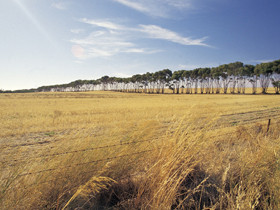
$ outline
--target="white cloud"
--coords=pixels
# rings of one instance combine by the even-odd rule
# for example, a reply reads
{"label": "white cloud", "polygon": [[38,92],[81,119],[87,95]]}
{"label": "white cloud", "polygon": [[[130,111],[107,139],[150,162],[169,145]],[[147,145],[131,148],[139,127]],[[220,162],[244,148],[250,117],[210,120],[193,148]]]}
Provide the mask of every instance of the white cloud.
{"label": "white cloud", "polygon": [[90,20],[86,18],[83,18],[79,20],[81,21],[81,22],[96,26],[101,27],[108,29],[115,30],[122,30],[123,28],[123,26],[118,25],[108,21],[100,20]]}
{"label": "white cloud", "polygon": [[176,8],[179,9],[192,8],[192,4],[191,0],[165,0],[165,1],[168,5]]}
{"label": "white cloud", "polygon": [[189,9],[193,7],[192,2],[193,4],[193,0],[112,0],[114,1],[124,5],[138,11],[151,16],[165,17],[169,17],[170,10],[171,11],[175,9],[176,10],[182,10]]}
{"label": "white cloud", "polygon": [[66,10],[67,8],[65,3],[61,2],[55,2],[57,3],[52,3],[51,6],[57,9],[62,10]]}
{"label": "white cloud", "polygon": [[[91,20],[84,18],[79,21],[89,24],[108,29],[111,34],[117,34],[122,35],[123,32],[128,33],[139,32],[137,33],[141,32],[148,35],[150,37],[149,38],[166,40],[180,44],[185,45],[187,45],[210,46],[204,43],[204,42],[207,38],[208,37],[204,37],[199,39],[193,39],[189,37],[184,37],[175,32],[172,31],[168,29],[166,29],[156,25],[141,25],[140,24],[138,28],[131,28],[116,24],[109,21],[99,20]],[[104,35],[105,31],[97,31],[94,33],[98,36]],[[139,36],[139,34],[134,34],[135,36]]]}
{"label": "white cloud", "polygon": [[87,57],[109,57],[113,55],[114,55],[114,50],[112,51],[113,50],[103,49],[99,49],[92,47],[88,49],[88,52]]}
{"label": "white cloud", "polygon": [[144,4],[140,1],[123,0],[113,0],[115,1],[129,7],[139,11],[142,12],[150,12],[150,11],[149,7],[142,5]]}
{"label": "white cloud", "polygon": [[139,53],[148,54],[152,54],[160,52],[162,52],[162,50],[155,50],[143,48],[131,48],[122,52],[131,53]]}
{"label": "white cloud", "polygon": [[[106,20],[93,20],[84,18],[79,21],[88,24],[93,25],[96,30],[91,33],[86,37],[75,39],[70,40],[74,47],[74,51],[72,47],[72,52],[75,57],[79,59],[85,59],[95,57],[108,57],[113,56],[120,53],[127,53],[150,54],[161,52],[163,50],[157,49],[147,48],[139,46],[138,41],[142,39],[147,39],[147,38],[164,40],[169,41],[183,45],[188,45],[209,46],[203,42],[207,38],[198,39],[194,39],[187,37],[182,36],[175,32],[155,25],[140,25],[136,27],[128,27],[114,23],[110,21]],[[72,32],[78,32],[73,30]],[[80,45],[80,48],[76,47]]]}
{"label": "white cloud", "polygon": [[193,45],[204,46],[208,46],[207,44],[203,43],[205,41],[206,37],[199,39],[192,39],[188,37],[184,37],[172,31],[155,25],[140,25],[140,31],[148,35],[149,35],[150,38],[157,39],[167,40],[172,42],[184,45]]}
{"label": "white cloud", "polygon": [[109,57],[121,53],[135,53],[150,54],[158,52],[158,50],[142,48],[138,48],[136,44],[126,38],[126,34],[117,35],[113,34],[109,31],[103,30],[105,31],[97,31],[93,32],[88,36],[84,38],[78,39],[73,39],[69,41],[73,43],[72,54],[79,59],[85,59],[97,57]]}
{"label": "white cloud", "polygon": [[134,44],[130,42],[126,41],[120,37],[112,36],[109,32],[105,31],[95,31],[97,32],[92,32],[88,37],[81,39],[72,39],[71,42],[76,44],[83,45],[93,45],[101,47],[108,47],[112,48],[117,47],[130,47],[134,46]]}

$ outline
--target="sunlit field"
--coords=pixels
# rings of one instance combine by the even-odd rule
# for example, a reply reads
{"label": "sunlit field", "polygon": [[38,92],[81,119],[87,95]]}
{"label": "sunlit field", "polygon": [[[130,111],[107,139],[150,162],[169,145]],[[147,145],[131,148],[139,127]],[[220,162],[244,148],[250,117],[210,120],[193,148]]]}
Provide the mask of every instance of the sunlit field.
{"label": "sunlit field", "polygon": [[278,95],[237,95],[224,94],[212,95],[192,94],[139,94],[95,91],[97,92],[0,94],[0,209],[7,209],[280,209],[280,131],[279,127],[280,109],[280,99]]}

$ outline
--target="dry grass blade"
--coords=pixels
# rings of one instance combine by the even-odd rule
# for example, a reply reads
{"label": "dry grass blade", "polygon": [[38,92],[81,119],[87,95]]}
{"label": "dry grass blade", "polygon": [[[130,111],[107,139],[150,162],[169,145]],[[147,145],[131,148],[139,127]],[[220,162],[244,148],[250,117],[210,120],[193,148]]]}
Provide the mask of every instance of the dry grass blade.
{"label": "dry grass blade", "polygon": [[117,182],[112,179],[107,177],[92,177],[87,183],[79,187],[75,194],[72,196],[62,209],[63,210],[69,206],[71,202],[72,202],[79,196],[83,198],[91,197],[95,198],[93,197],[95,196],[103,190],[106,190],[113,184]]}

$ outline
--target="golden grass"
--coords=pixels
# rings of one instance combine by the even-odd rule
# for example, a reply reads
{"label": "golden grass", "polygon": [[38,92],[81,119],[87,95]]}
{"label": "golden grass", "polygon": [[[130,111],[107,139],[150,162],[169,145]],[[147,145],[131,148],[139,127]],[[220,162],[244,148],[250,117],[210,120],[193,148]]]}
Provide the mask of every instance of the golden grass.
{"label": "golden grass", "polygon": [[[150,209],[276,209],[280,207],[279,132],[280,101],[278,95],[156,95],[103,92],[89,92],[85,93],[50,93],[0,94],[0,144],[1,148],[0,161],[0,206],[4,209],[67,209],[81,208]],[[267,134],[267,118],[272,118],[272,123]]]}

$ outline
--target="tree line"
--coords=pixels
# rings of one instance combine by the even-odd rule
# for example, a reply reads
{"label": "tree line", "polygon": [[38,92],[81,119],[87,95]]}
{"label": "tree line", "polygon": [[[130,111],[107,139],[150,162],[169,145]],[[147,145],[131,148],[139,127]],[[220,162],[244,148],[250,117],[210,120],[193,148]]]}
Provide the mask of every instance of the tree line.
{"label": "tree line", "polygon": [[276,60],[271,62],[254,65],[243,64],[242,62],[237,62],[221,65],[217,67],[207,68],[197,68],[193,70],[178,70],[173,72],[169,69],[165,69],[152,73],[148,72],[144,74],[137,74],[127,78],[114,77],[104,76],[96,80],[77,80],[67,84],[47,86],[43,86],[36,89],[24,90],[20,90],[17,92],[40,92],[57,91],[61,92],[68,91],[82,91],[105,90],[124,92],[147,93],[151,93],[164,94],[166,89],[170,89],[175,94],[198,94],[217,94],[222,93],[241,94],[245,94],[246,88],[251,87],[251,94],[257,94],[257,88],[260,87],[262,94],[266,94],[268,87],[273,86],[276,94],[279,94],[280,88],[280,60]]}

